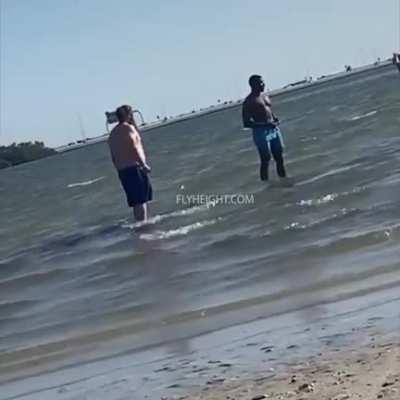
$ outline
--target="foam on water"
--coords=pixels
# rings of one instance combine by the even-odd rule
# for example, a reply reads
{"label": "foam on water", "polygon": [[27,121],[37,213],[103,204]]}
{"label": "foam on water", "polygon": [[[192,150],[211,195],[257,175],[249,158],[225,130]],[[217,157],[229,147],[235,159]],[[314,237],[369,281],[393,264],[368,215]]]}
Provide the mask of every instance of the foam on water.
{"label": "foam on water", "polygon": [[100,181],[104,179],[106,177],[102,176],[94,179],[81,182],[72,183],[67,185],[68,188],[80,187],[92,185],[92,184]]}
{"label": "foam on water", "polygon": [[194,206],[185,209],[174,211],[168,213],[156,215],[152,217],[150,217],[147,221],[143,222],[129,223],[125,220],[120,227],[127,228],[133,230],[137,228],[141,228],[150,225],[154,225],[159,223],[164,220],[172,218],[188,216],[192,214],[207,210],[208,206]]}
{"label": "foam on water", "polygon": [[369,117],[375,115],[378,111],[376,110],[372,110],[374,111],[371,111],[361,115],[357,115],[351,118],[351,121],[357,121],[361,119]]}
{"label": "foam on water", "polygon": [[186,235],[195,230],[197,230],[217,223],[217,219],[212,220],[208,220],[196,222],[195,223],[166,231],[157,231],[152,233],[146,234],[140,234],[140,238],[144,240],[154,240],[167,239],[172,238],[178,236]]}

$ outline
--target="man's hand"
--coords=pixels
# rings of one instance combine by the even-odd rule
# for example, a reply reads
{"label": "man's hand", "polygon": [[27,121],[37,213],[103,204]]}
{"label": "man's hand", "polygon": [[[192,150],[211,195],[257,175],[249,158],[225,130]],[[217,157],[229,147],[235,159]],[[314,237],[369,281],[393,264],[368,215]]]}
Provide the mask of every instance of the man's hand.
{"label": "man's hand", "polygon": [[274,129],[276,128],[278,124],[274,121],[270,121],[268,122],[252,122],[250,126],[248,126],[254,129],[255,128],[261,128]]}
{"label": "man's hand", "polygon": [[146,173],[150,173],[151,171],[151,167],[146,163],[145,162],[142,166],[142,168]]}

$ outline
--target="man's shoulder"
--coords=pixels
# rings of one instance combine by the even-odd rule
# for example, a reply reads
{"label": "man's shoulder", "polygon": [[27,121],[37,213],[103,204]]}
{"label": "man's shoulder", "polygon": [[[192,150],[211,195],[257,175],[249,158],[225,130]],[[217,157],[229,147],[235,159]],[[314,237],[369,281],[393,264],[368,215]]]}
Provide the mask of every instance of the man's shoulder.
{"label": "man's shoulder", "polygon": [[122,131],[126,132],[129,132],[133,130],[133,126],[131,124],[127,123],[123,123],[119,125],[119,127]]}
{"label": "man's shoulder", "polygon": [[265,103],[269,106],[271,106],[271,100],[268,94],[263,94],[263,99]]}
{"label": "man's shoulder", "polygon": [[255,96],[251,93],[247,95],[244,101],[245,102],[247,102],[253,99],[254,97]]}
{"label": "man's shoulder", "polygon": [[112,135],[119,134],[117,135],[124,134],[135,133],[135,130],[133,126],[129,124],[125,123],[124,124],[120,124],[113,128],[110,134],[111,135]]}
{"label": "man's shoulder", "polygon": [[254,96],[251,94],[250,94],[244,99],[243,104],[243,105],[247,105],[252,102],[254,101]]}

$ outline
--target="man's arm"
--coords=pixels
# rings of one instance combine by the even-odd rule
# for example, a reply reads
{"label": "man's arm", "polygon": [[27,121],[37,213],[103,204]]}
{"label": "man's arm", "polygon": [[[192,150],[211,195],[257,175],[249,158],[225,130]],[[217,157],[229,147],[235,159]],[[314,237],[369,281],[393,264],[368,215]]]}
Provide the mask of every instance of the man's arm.
{"label": "man's arm", "polygon": [[254,126],[254,122],[249,111],[249,107],[247,103],[245,102],[242,107],[242,116],[243,126],[246,128],[253,128]]}
{"label": "man's arm", "polygon": [[134,115],[132,115],[132,117],[130,121],[129,121],[134,127],[139,134],[140,134],[140,130],[138,126],[134,117]]}
{"label": "man's arm", "polygon": [[109,149],[112,162],[115,168],[117,167],[116,164],[116,162],[115,157],[113,153],[111,143],[110,138],[109,136],[107,143],[108,141],[108,145]]}
{"label": "man's arm", "polygon": [[257,122],[252,118],[249,105],[245,103],[243,105],[242,112],[242,116],[243,124],[245,128],[254,128],[258,127],[273,128],[277,127],[274,121],[274,116],[271,111],[269,107],[265,106],[265,117],[266,121],[264,122]]}
{"label": "man's arm", "polygon": [[272,103],[270,97],[267,95],[265,95],[264,98],[265,104],[267,108],[270,112],[271,114],[272,122],[277,125],[280,123],[279,119],[274,113],[272,110]]}
{"label": "man's arm", "polygon": [[132,143],[132,147],[135,154],[135,155],[139,161],[139,165],[147,172],[150,172],[151,169],[146,162],[146,160],[144,156],[144,152],[139,150],[141,150],[142,150],[142,147],[139,148],[140,142],[140,138],[138,133],[135,129],[134,127],[130,127],[130,129],[129,133]]}

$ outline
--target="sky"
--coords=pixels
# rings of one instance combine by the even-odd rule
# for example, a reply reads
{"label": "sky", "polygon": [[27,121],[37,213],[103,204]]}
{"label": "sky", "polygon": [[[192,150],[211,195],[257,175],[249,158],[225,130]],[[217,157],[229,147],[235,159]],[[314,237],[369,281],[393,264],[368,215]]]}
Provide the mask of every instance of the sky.
{"label": "sky", "polygon": [[141,110],[146,121],[154,120],[157,115],[170,116],[215,104],[217,99],[228,100],[245,96],[248,90],[247,81],[250,74],[257,73],[263,75],[269,88],[277,88],[310,75],[314,77],[342,70],[345,63],[355,66],[373,62],[377,57],[388,58],[400,46],[399,11],[400,0],[201,0],[144,0],[0,0],[0,145],[31,140],[42,140],[49,146],[62,145],[82,138],[82,129],[87,138],[105,134],[105,113],[122,104],[130,104]]}

